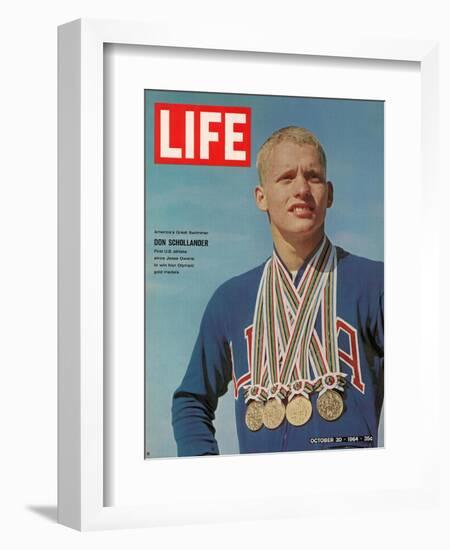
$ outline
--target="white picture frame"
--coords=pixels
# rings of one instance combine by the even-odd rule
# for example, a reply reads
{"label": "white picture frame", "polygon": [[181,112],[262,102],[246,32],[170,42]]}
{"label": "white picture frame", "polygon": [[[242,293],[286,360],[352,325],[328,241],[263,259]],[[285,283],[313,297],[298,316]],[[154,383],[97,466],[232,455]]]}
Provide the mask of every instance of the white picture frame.
{"label": "white picture frame", "polygon": [[[59,307],[58,394],[58,519],[60,523],[81,530],[140,527],[191,522],[213,521],[219,507],[225,520],[260,519],[267,517],[257,505],[265,497],[246,499],[238,493],[232,503],[220,494],[211,495],[210,506],[187,494],[171,495],[171,509],[161,505],[164,499],[160,489],[156,490],[153,505],[105,506],[105,496],[109,490],[105,474],[104,441],[105,398],[103,333],[104,329],[104,286],[103,103],[104,96],[103,61],[105,43],[228,51],[236,53],[251,52],[357,59],[363,60],[408,61],[420,64],[421,92],[421,128],[423,185],[427,174],[427,193],[437,193],[437,178],[432,176],[437,167],[438,136],[437,127],[438,115],[437,86],[438,72],[437,43],[430,41],[347,40],[334,37],[324,41],[304,34],[298,38],[276,35],[270,39],[256,29],[230,35],[227,29],[214,28],[214,32],[193,38],[188,28],[176,24],[169,30],[157,24],[92,20],[79,20],[60,27],[58,37],[59,134],[58,261]],[[436,501],[439,482],[438,473],[434,471],[420,476],[421,482],[416,486],[406,487],[392,495],[391,503],[397,505]],[[424,289],[419,292],[420,308],[430,318],[438,319],[437,287],[435,285],[424,303]],[[424,278],[433,279],[433,262],[438,263],[439,247],[427,249],[427,261],[422,268]],[[302,503],[292,507],[288,500],[277,512],[278,517],[307,514],[308,506]],[[182,465],[192,475],[207,465],[191,458]],[[438,431],[438,410],[436,405],[426,411],[433,430]],[[320,510],[321,495],[309,496],[308,505]],[[427,238],[437,237],[437,226],[429,220]],[[434,368],[438,369],[437,344],[434,353]],[[221,469],[230,467],[226,460],[221,462]],[[431,444],[428,450],[432,455],[434,448]],[[244,457],[248,464],[254,458]],[[417,467],[422,467],[427,455]]]}

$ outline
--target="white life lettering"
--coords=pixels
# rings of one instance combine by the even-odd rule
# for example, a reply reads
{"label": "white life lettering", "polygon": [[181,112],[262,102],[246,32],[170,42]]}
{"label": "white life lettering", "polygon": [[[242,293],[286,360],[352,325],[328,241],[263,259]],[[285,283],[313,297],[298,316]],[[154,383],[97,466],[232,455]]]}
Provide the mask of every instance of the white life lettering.
{"label": "white life lettering", "polygon": [[160,113],[160,153],[162,157],[169,158],[182,158],[182,149],[180,148],[170,146],[170,110],[161,110]]}
{"label": "white life lettering", "polygon": [[234,143],[243,143],[243,132],[234,132],[234,124],[238,123],[245,124],[246,122],[246,115],[243,113],[225,113],[225,160],[231,160],[246,161],[246,153],[242,150],[234,150]]}
{"label": "white life lettering", "polygon": [[209,159],[209,146],[211,142],[219,142],[219,136],[218,132],[211,132],[209,126],[211,122],[221,122],[221,113],[217,112],[200,112],[200,159]]}

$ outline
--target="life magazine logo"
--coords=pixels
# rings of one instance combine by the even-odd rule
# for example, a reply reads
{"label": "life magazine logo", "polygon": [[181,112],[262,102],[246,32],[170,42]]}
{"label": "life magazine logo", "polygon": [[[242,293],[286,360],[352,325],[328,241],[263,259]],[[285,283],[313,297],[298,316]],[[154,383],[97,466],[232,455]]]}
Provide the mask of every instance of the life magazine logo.
{"label": "life magazine logo", "polygon": [[154,155],[155,164],[182,164],[249,167],[251,163],[251,109],[247,107],[239,107],[159,103],[155,103],[154,118],[154,142],[155,146]]}

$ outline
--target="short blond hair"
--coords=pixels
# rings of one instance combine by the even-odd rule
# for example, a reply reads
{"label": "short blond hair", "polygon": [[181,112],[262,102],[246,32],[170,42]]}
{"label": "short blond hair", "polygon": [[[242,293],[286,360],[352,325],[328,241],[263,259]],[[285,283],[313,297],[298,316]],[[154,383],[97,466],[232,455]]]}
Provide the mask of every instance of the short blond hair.
{"label": "short blond hair", "polygon": [[263,182],[263,173],[268,159],[275,146],[281,142],[288,141],[300,145],[308,144],[314,146],[318,151],[322,165],[326,173],[327,164],[325,152],[320,142],[312,132],[305,128],[294,126],[288,126],[275,131],[262,145],[257,153],[256,164],[261,185]]}

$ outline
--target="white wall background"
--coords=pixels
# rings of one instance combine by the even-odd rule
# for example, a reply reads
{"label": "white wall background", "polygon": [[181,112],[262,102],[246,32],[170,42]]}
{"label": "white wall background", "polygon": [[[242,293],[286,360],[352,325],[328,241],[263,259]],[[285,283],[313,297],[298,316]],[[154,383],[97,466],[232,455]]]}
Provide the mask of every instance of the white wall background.
{"label": "white wall background", "polygon": [[[347,36],[361,34],[394,38],[427,38],[441,40],[441,98],[450,98],[450,45],[449,22],[444,1],[431,0],[427,2],[380,0],[371,3],[354,0],[309,2],[281,0],[246,3],[236,0],[215,4],[211,1],[175,0],[160,3],[136,0],[67,0],[63,2],[16,0],[1,9],[0,161],[0,428],[0,546],[7,549],[24,548],[127,548],[182,546],[186,549],[245,547],[252,548],[257,538],[260,548],[280,548],[280,539],[300,534],[300,544],[317,549],[335,547],[372,549],[395,544],[410,548],[444,547],[446,520],[450,515],[449,508],[439,511],[399,511],[398,517],[387,517],[381,509],[378,517],[366,517],[362,509],[360,516],[345,519],[345,513],[325,527],[318,520],[278,521],[271,524],[245,524],[81,534],[56,524],[56,345],[57,341],[56,294],[56,154],[57,148],[56,125],[56,25],[81,17],[149,20],[153,18],[170,21],[174,17],[189,24],[195,22],[195,34],[200,32],[199,21],[206,25],[229,24],[231,29],[235,18],[267,28],[267,32],[301,33],[303,28],[316,28],[318,34],[342,33]],[[448,100],[441,99],[441,179],[448,179],[445,163],[450,142],[446,130],[450,122]],[[442,188],[442,201],[435,205],[437,216],[442,216],[442,230],[450,237],[448,215],[443,215],[450,198],[450,183]],[[450,306],[448,290],[442,285],[443,309]],[[322,535],[328,531],[342,534],[327,541]],[[442,314],[440,326],[445,339],[447,321]],[[444,279],[449,264],[443,257],[442,274]],[[448,476],[444,479],[447,492],[450,486]],[[448,459],[448,443],[442,448]]]}

